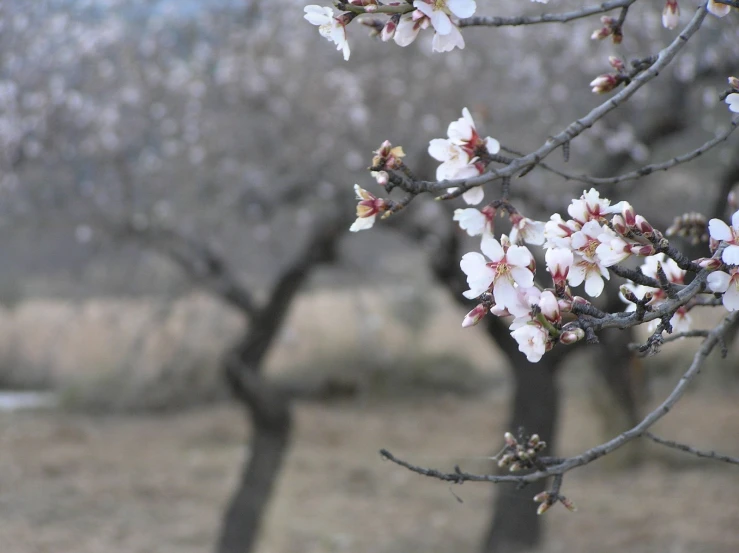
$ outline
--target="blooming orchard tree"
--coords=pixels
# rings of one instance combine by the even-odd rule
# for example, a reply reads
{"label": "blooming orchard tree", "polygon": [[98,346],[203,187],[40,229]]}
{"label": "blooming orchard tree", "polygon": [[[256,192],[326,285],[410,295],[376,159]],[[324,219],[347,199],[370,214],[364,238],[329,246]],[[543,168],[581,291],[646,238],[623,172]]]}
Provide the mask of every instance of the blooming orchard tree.
{"label": "blooming orchard tree", "polygon": [[[534,496],[540,515],[558,501],[573,511],[575,505],[561,493],[563,474],[607,454],[640,436],[699,455],[718,456],[658,438],[648,431],[682,396],[688,384],[696,378],[707,355],[722,342],[739,317],[739,210],[732,192],[728,203],[735,211],[729,224],[721,219],[675,213],[675,223],[664,231],[656,228],[622,196],[615,203],[601,194],[598,185],[615,185],[691,161],[728,139],[739,123],[739,93],[739,79],[728,77],[729,87],[712,98],[727,105],[725,129],[694,150],[610,178],[563,173],[543,161],[560,148],[567,162],[571,144],[608,114],[621,108],[699,40],[708,18],[719,18],[739,34],[735,0],[709,0],[698,6],[688,21],[682,18],[677,0],[667,0],[661,15],[662,27],[674,32],[655,54],[629,62],[611,55],[607,60],[613,71],[594,77],[590,85],[593,93],[610,97],[557,133],[545,138],[541,146],[525,155],[505,146],[505,129],[496,130],[497,139],[482,138],[469,110],[463,106],[461,118],[448,124],[447,137],[432,139],[427,152],[438,164],[434,181],[419,179],[410,163],[402,159],[402,149],[386,140],[375,153],[370,169],[385,197],[376,196],[355,185],[360,200],[352,232],[371,228],[377,219],[392,217],[425,193],[445,202],[460,197],[474,207],[491,195],[495,198],[480,209],[470,207],[455,209],[453,219],[469,236],[480,237],[479,249],[463,254],[459,264],[469,288],[463,295],[475,304],[462,321],[462,327],[474,326],[490,316],[509,321],[510,334],[528,361],[537,363],[552,350],[580,342],[597,343],[600,331],[645,325],[652,335],[636,349],[643,354],[657,353],[665,342],[692,337],[704,338],[680,381],[660,405],[633,428],[600,445],[571,458],[542,457],[545,445],[532,427],[527,435],[505,434],[505,446],[497,457],[500,467],[530,471],[524,475],[474,475],[459,470],[449,474],[412,465],[383,450],[383,456],[415,472],[453,482],[476,481],[528,483],[554,476],[552,489]],[[476,16],[477,5],[471,0],[427,0],[403,1],[358,0],[334,3],[341,13],[334,16],[330,8],[306,6],[306,20],[320,26],[321,35],[336,43],[348,59],[349,29],[359,31],[358,21],[366,24],[384,41],[394,40],[400,47],[410,44],[422,31],[433,30],[432,50],[439,53],[466,46],[460,28],[516,26],[569,21],[619,10],[617,18],[604,14],[590,38],[595,42],[610,38],[615,45],[627,41],[630,9],[640,0],[617,0],[576,10],[510,17]],[[566,215],[554,213],[541,222],[520,214],[518,204],[536,202],[521,180],[535,168],[585,184],[585,190],[570,201]],[[607,312],[597,304],[607,281],[618,278],[625,309]],[[693,310],[709,306],[724,313],[723,321],[712,329],[693,329]],[[708,243],[698,258],[681,249],[679,236]],[[508,217],[511,229],[509,236],[495,231],[497,215]],[[544,271],[536,265],[541,253],[546,261]],[[739,465],[739,459],[723,458]]]}

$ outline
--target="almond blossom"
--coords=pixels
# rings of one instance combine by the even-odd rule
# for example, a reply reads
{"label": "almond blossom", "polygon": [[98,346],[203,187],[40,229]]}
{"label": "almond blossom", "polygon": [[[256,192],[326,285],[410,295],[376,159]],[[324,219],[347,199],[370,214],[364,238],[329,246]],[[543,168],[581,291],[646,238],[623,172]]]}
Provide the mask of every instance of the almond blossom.
{"label": "almond blossom", "polygon": [[570,268],[574,261],[574,256],[572,251],[567,248],[551,248],[546,251],[545,258],[547,269],[551,275],[555,286],[563,285],[567,278]]}
{"label": "almond blossom", "polygon": [[511,332],[511,336],[515,339],[519,346],[519,351],[525,354],[528,361],[532,363],[538,362],[547,351],[547,345],[549,334],[539,323],[532,323],[521,326]]}
{"label": "almond blossom", "polygon": [[413,12],[403,15],[398,23],[397,28],[393,37],[394,41],[401,47],[405,47],[411,44],[416,38],[420,30],[428,28],[430,21],[422,12],[415,10]]}
{"label": "almond blossom", "polygon": [[579,223],[584,224],[589,221],[594,220],[599,220],[607,214],[616,213],[621,211],[624,204],[620,203],[613,206],[610,205],[610,200],[604,198],[600,198],[599,193],[595,188],[591,188],[588,192],[584,191],[581,197],[572,201],[567,210],[570,217]]}
{"label": "almond blossom", "polygon": [[730,227],[723,221],[719,219],[710,219],[708,227],[711,238],[717,241],[727,242],[728,246],[723,251],[722,256],[722,260],[729,265],[739,265],[739,210],[732,215],[732,226]]}
{"label": "almond blossom", "polygon": [[[467,276],[467,281],[470,289],[463,294],[470,299],[478,297],[492,288],[495,304],[501,308],[514,309],[518,306],[518,299],[515,286],[527,288],[533,286],[533,274],[530,267],[534,260],[529,250],[524,246],[508,245],[508,238],[504,235],[500,238],[505,246],[492,237],[484,237],[481,244],[481,249],[485,256],[476,252],[469,252],[462,257],[460,264],[461,269]],[[491,259],[489,263],[485,257]]]}
{"label": "almond blossom", "polygon": [[357,232],[361,230],[365,230],[371,228],[374,224],[377,215],[385,211],[386,205],[384,200],[376,197],[361,187],[356,183],[354,187],[357,199],[360,200],[356,208],[357,218],[350,228],[350,232]]}
{"label": "almond blossom", "polygon": [[319,32],[323,37],[337,45],[337,50],[342,50],[345,62],[350,58],[350,50],[346,35],[345,22],[335,17],[331,8],[314,5],[309,5],[304,8],[305,13],[304,18],[312,24],[319,26]]}
{"label": "almond blossom", "polygon": [[719,293],[723,293],[722,302],[725,308],[730,311],[734,311],[739,310],[739,268],[734,267],[728,273],[721,271],[714,272],[708,275],[707,282],[712,291]]}
{"label": "almond blossom", "polygon": [[545,240],[544,232],[545,226],[544,222],[535,221],[517,214],[511,214],[510,219],[512,223],[512,227],[510,235],[510,239],[512,243],[517,244],[524,242],[529,244],[542,246]]}
{"label": "almond blossom", "polygon": [[458,222],[461,229],[466,231],[469,236],[488,235],[492,237],[494,224],[495,211],[491,206],[487,206],[480,210],[474,208],[458,209],[454,210],[453,220]]}
{"label": "almond blossom", "polygon": [[662,15],[662,21],[663,27],[671,30],[677,27],[680,19],[680,12],[677,0],[667,0]]}

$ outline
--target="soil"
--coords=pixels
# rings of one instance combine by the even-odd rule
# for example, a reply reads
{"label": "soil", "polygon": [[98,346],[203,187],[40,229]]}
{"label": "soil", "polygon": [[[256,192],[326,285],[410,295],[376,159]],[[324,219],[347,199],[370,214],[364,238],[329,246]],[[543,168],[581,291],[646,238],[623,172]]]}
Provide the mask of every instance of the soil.
{"label": "soil", "polygon": [[[234,406],[218,405],[177,414],[136,416],[106,416],[51,412],[23,412],[0,414],[0,550],[4,553],[171,553],[190,553],[212,551],[221,514],[245,452],[242,442],[247,431],[241,412]],[[469,471],[489,471],[490,463],[486,458],[500,441],[506,412],[505,393],[496,391],[482,397],[438,396],[403,401],[373,400],[297,405],[297,429],[287,463],[270,508],[258,551],[266,553],[390,552],[475,552],[489,515],[493,485],[482,484],[450,485],[416,475],[379,458],[380,447],[415,463],[449,470],[457,463]],[[541,552],[684,552],[733,553],[739,550],[739,467],[708,460],[700,460],[653,446],[646,450],[646,460],[636,468],[598,462],[567,475],[562,491],[580,507],[576,514],[556,506],[543,516],[548,530]],[[661,435],[736,455],[739,451],[735,392],[713,390],[688,396],[658,429]],[[560,454],[575,453],[602,440],[590,406],[578,393],[566,398]]]}

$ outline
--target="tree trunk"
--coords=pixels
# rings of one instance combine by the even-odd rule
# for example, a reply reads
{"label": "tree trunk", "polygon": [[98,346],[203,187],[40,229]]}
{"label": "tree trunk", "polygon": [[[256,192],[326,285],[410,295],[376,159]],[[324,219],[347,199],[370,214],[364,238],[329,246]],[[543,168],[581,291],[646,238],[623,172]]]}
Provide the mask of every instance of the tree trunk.
{"label": "tree trunk", "polygon": [[[549,360],[546,355],[536,364],[528,363],[519,352],[520,359],[512,365],[512,372],[515,388],[510,418],[506,429],[516,435],[521,430],[526,436],[535,433],[548,443],[545,455],[554,455],[553,447],[559,408],[559,397],[556,385],[556,360]],[[541,541],[542,527],[533,498],[536,494],[546,489],[547,481],[541,480],[519,489],[501,483],[495,487],[495,494],[493,520],[484,539],[481,550],[484,553],[506,553],[524,550],[535,546]]]}
{"label": "tree trunk", "polygon": [[288,401],[283,401],[281,405],[273,405],[269,416],[252,417],[254,429],[250,447],[248,447],[242,469],[241,480],[231,499],[223,519],[223,524],[217,547],[217,553],[247,553],[253,550],[259,535],[260,526],[289,445],[292,421]]}

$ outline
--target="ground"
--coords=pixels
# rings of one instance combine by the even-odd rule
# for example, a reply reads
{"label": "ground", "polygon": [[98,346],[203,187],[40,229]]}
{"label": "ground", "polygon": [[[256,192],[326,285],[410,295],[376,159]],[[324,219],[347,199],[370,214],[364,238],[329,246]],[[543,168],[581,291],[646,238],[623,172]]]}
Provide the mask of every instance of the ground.
{"label": "ground", "polygon": [[[242,459],[245,424],[238,408],[221,404],[171,415],[107,416],[49,412],[0,414],[0,541],[3,553],[135,553],[192,553],[212,550],[221,513]],[[492,485],[483,484],[450,485],[415,475],[380,459],[377,451],[383,447],[415,463],[448,469],[458,462],[467,470],[487,470],[485,458],[504,430],[506,392],[495,390],[478,397],[434,396],[409,400],[370,399],[298,405],[295,439],[267,519],[259,551],[266,553],[323,553],[342,551],[370,553],[475,551],[488,518]],[[739,467],[667,453],[655,447],[638,470],[616,468],[600,461],[566,477],[563,490],[580,508],[576,514],[557,506],[543,516],[547,529],[545,552],[680,552],[733,553],[739,550]],[[662,435],[737,455],[736,391],[709,389],[688,396],[659,429]],[[574,453],[599,441],[597,426],[582,393],[566,392],[561,453]]]}

